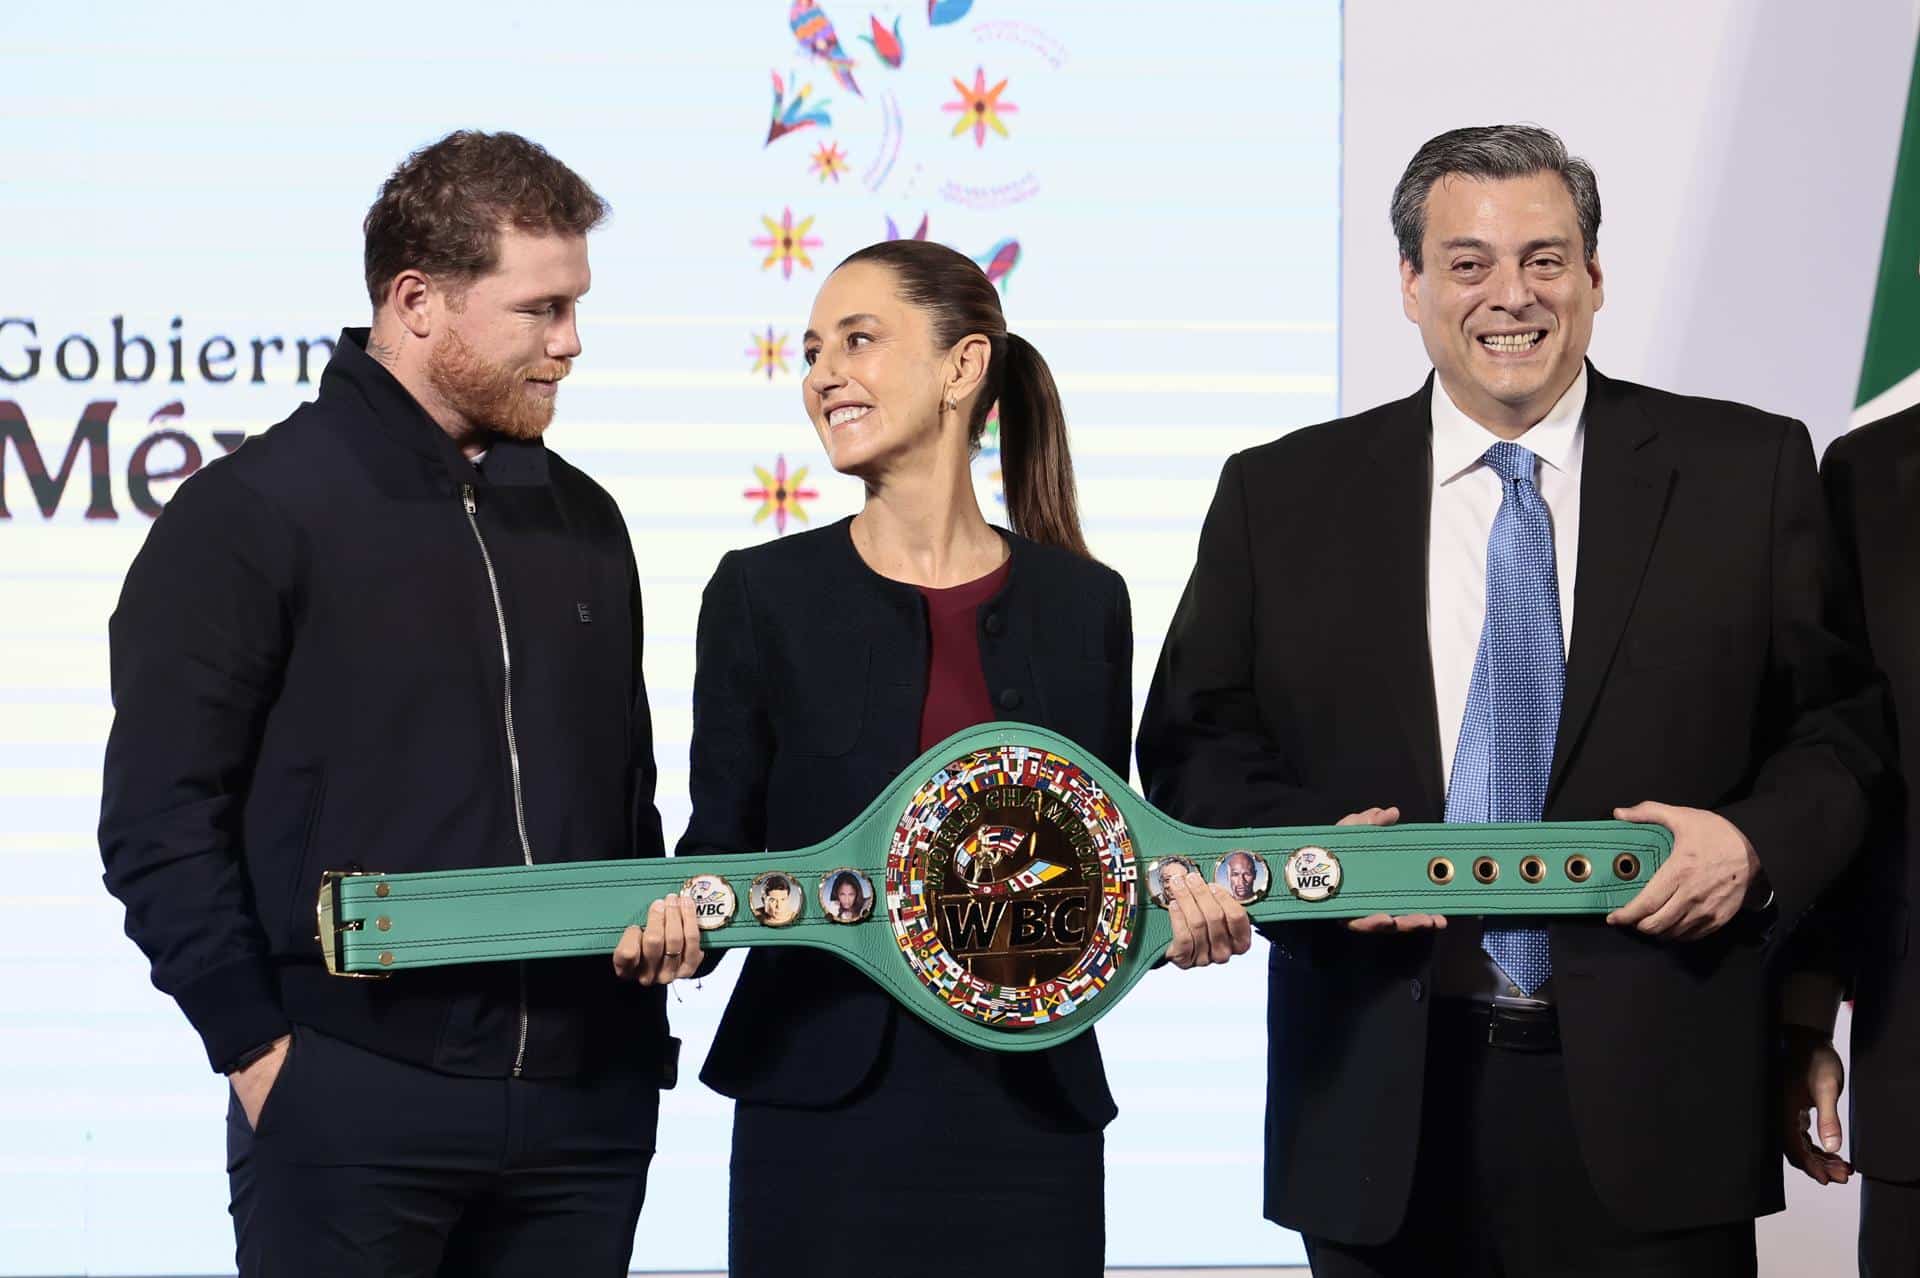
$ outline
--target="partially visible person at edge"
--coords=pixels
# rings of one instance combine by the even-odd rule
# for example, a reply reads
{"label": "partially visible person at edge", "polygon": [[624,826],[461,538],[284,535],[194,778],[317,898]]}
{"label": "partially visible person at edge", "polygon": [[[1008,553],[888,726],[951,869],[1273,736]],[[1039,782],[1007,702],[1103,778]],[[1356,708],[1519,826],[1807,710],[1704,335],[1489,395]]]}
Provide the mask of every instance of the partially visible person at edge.
{"label": "partially visible person at edge", "polygon": [[[1054,382],[1038,351],[1008,330],[995,289],[974,262],[936,243],[894,240],[856,252],[822,284],[805,337],[804,406],[834,468],[865,481],[866,505],[849,520],[725,556],[706,590],[699,624],[691,767],[692,815],[681,853],[743,852],[804,847],[840,829],[925,749],[970,724],[1019,719],[1065,734],[1124,775],[1130,740],[1131,615],[1123,579],[1089,557],[1079,526],[1065,424]],[[796,949],[767,949],[750,954],[701,1077],[734,1100],[729,1271],[738,1278],[866,1272],[900,1232],[833,1231],[796,1245],[792,1220],[927,1221],[924,1168],[954,1188],[942,1209],[970,1226],[946,1231],[919,1251],[910,1267],[931,1278],[1017,1269],[1069,1278],[1101,1273],[1104,1249],[1103,1128],[1116,1114],[1093,1032],[1039,1053],[999,1053],[964,1046],[896,1006],[876,984],[831,956]],[[1177,882],[1175,964],[1222,962],[1251,943],[1244,910],[1198,879]],[[969,463],[997,401],[1010,533],[989,526],[976,504]]]}
{"label": "partially visible person at edge", "polygon": [[587,237],[608,208],[580,177],[534,143],[509,133],[456,132],[413,154],[389,177],[363,223],[372,326],[342,332],[313,402],[180,486],[130,569],[110,630],[115,721],[106,751],[100,838],[108,888],[126,904],[128,929],[232,1086],[226,1133],[240,1274],[626,1274],[652,1153],[660,1087],[671,1085],[675,1059],[659,984],[694,971],[700,958],[690,905],[674,900],[653,914],[635,988],[606,971],[604,960],[490,964],[348,981],[327,974],[313,928],[322,870],[400,872],[662,854],[648,704],[642,680],[640,586],[623,518],[606,492],[541,442],[579,346],[575,308],[589,287]]}
{"label": "partially visible person at edge", "polygon": [[[1821,470],[1840,542],[1858,582],[1868,647],[1889,684],[1899,759],[1897,774],[1883,790],[1866,851],[1790,940],[1782,961],[1785,1148],[1789,1161],[1821,1185],[1862,1177],[1857,1246],[1859,1271],[1866,1278],[1907,1278],[1920,1272],[1920,942],[1913,937],[1913,908],[1920,899],[1920,408],[1911,408],[1840,437],[1826,451]],[[1851,1080],[1847,1080],[1833,1038],[1839,1002],[1851,996]],[[1839,1099],[1850,1081],[1851,1155],[1843,1157]]]}
{"label": "partially visible person at edge", "polygon": [[1859,645],[1804,425],[1737,404],[1681,396],[1604,377],[1585,357],[1603,295],[1597,178],[1552,132],[1529,126],[1489,126],[1441,133],[1414,154],[1390,201],[1404,314],[1417,325],[1434,373],[1409,397],[1237,454],[1226,462],[1187,590],[1171,624],[1140,727],[1140,768],[1150,799],[1178,819],[1213,826],[1617,818],[1666,826],[1674,850],[1631,901],[1607,917],[1487,920],[1424,913],[1272,928],[1265,1214],[1305,1235],[1315,1278],[1436,1274],[1753,1274],[1755,1217],[1783,1207],[1770,1084],[1772,1021],[1762,964],[1769,935],[1793,923],[1857,850],[1885,746],[1879,689]]}

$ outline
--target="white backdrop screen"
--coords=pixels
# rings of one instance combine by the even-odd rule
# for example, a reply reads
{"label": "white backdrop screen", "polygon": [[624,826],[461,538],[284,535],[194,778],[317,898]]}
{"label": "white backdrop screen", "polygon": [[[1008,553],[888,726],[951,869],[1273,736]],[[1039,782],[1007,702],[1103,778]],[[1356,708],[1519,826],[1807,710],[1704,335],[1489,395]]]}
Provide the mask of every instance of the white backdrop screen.
{"label": "white backdrop screen", "polygon": [[[684,824],[694,629],[700,589],[722,552],[838,518],[858,508],[859,485],[830,471],[800,408],[798,345],[815,287],[836,261],[873,239],[920,231],[995,266],[1011,325],[1047,355],[1066,401],[1089,541],[1131,584],[1136,624],[1135,697],[1143,694],[1224,456],[1335,412],[1341,27],[1337,0],[892,0],[876,9],[823,0],[852,83],[799,47],[789,0],[530,6],[7,5],[0,13],[6,159],[0,170],[0,1022],[0,1273],[230,1273],[223,1146],[224,1090],[171,1002],[157,994],[102,885],[95,841],[102,746],[110,724],[105,626],[127,564],[177,482],[309,399],[337,330],[366,321],[358,225],[379,184],[402,155],[457,126],[517,130],[545,144],[609,198],[615,217],[590,243],[595,286],[582,311],[583,349],[548,442],[612,490],[626,512],[643,578],[663,815],[670,844]],[[1264,948],[1222,971],[1150,980],[1100,1027],[1122,1115],[1108,1133],[1109,1256],[1112,1264],[1274,1264],[1299,1258],[1298,1240],[1260,1220]],[[723,1263],[729,1104],[692,1080],[730,986],[732,965],[669,1004],[690,1068],[665,1103],[636,1269],[716,1269]],[[992,451],[976,467],[983,505],[999,515]]]}

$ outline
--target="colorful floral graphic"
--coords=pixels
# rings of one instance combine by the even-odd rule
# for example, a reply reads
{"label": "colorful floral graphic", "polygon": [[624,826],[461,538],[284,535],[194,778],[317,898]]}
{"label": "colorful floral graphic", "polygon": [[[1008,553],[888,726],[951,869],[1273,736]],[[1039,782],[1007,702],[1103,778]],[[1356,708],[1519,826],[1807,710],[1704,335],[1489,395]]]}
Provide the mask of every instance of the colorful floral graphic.
{"label": "colorful floral graphic", "polygon": [[751,374],[765,371],[768,381],[773,381],[776,371],[783,374],[789,372],[788,359],[793,355],[787,344],[787,334],[776,335],[773,326],[769,324],[764,335],[750,333],[750,340],[754,343],[744,352],[754,358]]}
{"label": "colorful floral graphic", "polygon": [[950,136],[958,137],[970,129],[974,132],[977,147],[984,147],[986,131],[990,128],[1004,139],[1010,136],[1000,116],[1018,111],[1015,104],[998,100],[1009,82],[1003,78],[989,90],[982,67],[976,69],[975,81],[971,88],[956,77],[951,81],[960,95],[959,101],[943,104],[943,110],[961,114]]}
{"label": "colorful floral graphic", "polygon": [[831,21],[813,0],[794,0],[789,11],[789,27],[804,51],[828,65],[837,82],[857,96],[862,95],[851,73],[855,63],[846,54]]}
{"label": "colorful floral graphic", "polygon": [[809,127],[828,127],[832,119],[826,110],[828,99],[809,103],[812,85],[798,85],[796,76],[789,76],[797,84],[791,102],[786,99],[785,83],[778,72],[772,72],[773,91],[772,117],[765,145],[769,145],[781,136]]}
{"label": "colorful floral graphic", "polygon": [[757,526],[772,517],[778,534],[784,534],[789,516],[804,524],[810,522],[802,503],[819,497],[818,490],[802,486],[809,469],[802,466],[789,476],[784,455],[778,455],[773,473],[757,466],[753,468],[760,487],[745,490],[744,497],[762,503],[752,519]]}
{"label": "colorful floral graphic", "polygon": [[975,459],[989,464],[993,467],[988,473],[988,483],[992,486],[996,503],[1004,506],[1006,502],[1002,467],[998,464],[1001,453],[1001,424],[999,407],[997,403],[990,409],[984,426]]}
{"label": "colorful floral graphic", "polygon": [[814,151],[809,171],[815,173],[823,184],[830,179],[837,185],[842,173],[846,172],[848,167],[846,153],[836,143],[824,142]]}
{"label": "colorful floral graphic", "polygon": [[929,218],[924,212],[917,229],[911,236],[903,235],[890,215],[885,217],[886,231],[885,239],[889,241],[903,239],[925,240],[928,238]]}
{"label": "colorful floral graphic", "polygon": [[872,34],[859,37],[871,46],[880,60],[888,67],[897,69],[902,65],[904,54],[900,33],[900,18],[896,16],[891,30],[882,25],[878,16],[870,15]]}
{"label": "colorful floral graphic", "polygon": [[822,246],[822,239],[807,234],[815,219],[811,216],[796,224],[790,207],[784,209],[779,223],[764,214],[761,219],[768,233],[750,241],[754,247],[767,250],[762,264],[763,271],[779,263],[784,279],[791,279],[795,263],[808,270],[814,269],[814,265],[806,250]]}
{"label": "colorful floral graphic", "polygon": [[981,266],[991,282],[999,285],[1008,278],[1020,261],[1021,249],[1018,240],[1008,237],[996,242],[986,253],[975,259]]}
{"label": "colorful floral graphic", "polygon": [[[1027,126],[1045,129],[1053,114],[1033,101],[1035,77],[1065,64],[1066,50],[1050,34],[1029,24],[990,14],[971,0],[927,0],[924,26],[917,5],[868,3],[865,22],[850,0],[784,0],[751,24],[767,47],[766,62],[746,64],[739,79],[744,88],[761,66],[775,67],[768,145],[789,134],[813,129],[807,142],[792,149],[807,156],[807,173],[819,186],[796,185],[795,157],[770,157],[759,174],[760,228],[749,234],[759,259],[762,291],[789,286],[803,272],[816,282],[853,243],[876,239],[874,221],[883,223],[887,240],[933,240],[929,209],[940,206],[945,243],[973,258],[992,283],[1004,291],[1024,264],[1019,216],[1006,211],[1042,196],[1044,175],[1033,158]],[[747,352],[753,377],[790,384],[803,373],[793,324],[763,327],[756,322]],[[982,506],[1003,487],[995,459],[980,467]],[[769,295],[754,303],[748,314],[791,316],[794,298],[783,302]],[[903,65],[908,15],[915,29],[914,66]],[[1023,123],[1019,146],[1010,145],[1015,114]],[[774,196],[802,202],[774,213]],[[1017,76],[1025,87],[1016,106],[1010,80]],[[856,35],[869,51],[851,57]],[[975,150],[955,144],[971,134]],[[727,340],[728,324],[709,338]],[[987,155],[989,131],[1000,140]],[[974,62],[973,75],[955,72]]]}

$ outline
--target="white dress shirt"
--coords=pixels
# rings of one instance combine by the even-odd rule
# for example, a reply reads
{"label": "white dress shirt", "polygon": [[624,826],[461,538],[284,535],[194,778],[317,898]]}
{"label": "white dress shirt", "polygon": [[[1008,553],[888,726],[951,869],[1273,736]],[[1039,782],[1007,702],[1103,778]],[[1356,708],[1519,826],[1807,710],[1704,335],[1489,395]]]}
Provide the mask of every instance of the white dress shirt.
{"label": "white dress shirt", "polygon": [[[1503,496],[1501,478],[1480,459],[1501,438],[1460,412],[1436,377],[1431,402],[1432,483],[1428,575],[1428,625],[1445,783],[1449,783],[1486,614],[1486,567],[1489,536]],[[1552,526],[1564,654],[1571,635],[1578,544],[1581,470],[1585,438],[1583,411],[1589,383],[1584,364],[1575,380],[1546,416],[1514,442],[1539,457],[1535,486],[1548,509]],[[1436,994],[1538,1005],[1554,1002],[1554,983],[1550,978],[1530,1000],[1522,997],[1479,946],[1480,929],[1474,920],[1456,920],[1456,926],[1440,934],[1434,973]]]}
{"label": "white dress shirt", "polygon": [[[1428,624],[1445,782],[1449,781],[1486,614],[1486,569],[1488,541],[1502,498],[1502,479],[1479,459],[1501,438],[1460,412],[1436,377],[1431,403],[1432,484],[1428,577]],[[1582,416],[1589,383],[1584,365],[1570,387],[1545,417],[1514,442],[1540,459],[1535,485],[1548,509],[1552,523],[1564,653],[1571,632],[1579,529],[1581,467],[1585,438]]]}

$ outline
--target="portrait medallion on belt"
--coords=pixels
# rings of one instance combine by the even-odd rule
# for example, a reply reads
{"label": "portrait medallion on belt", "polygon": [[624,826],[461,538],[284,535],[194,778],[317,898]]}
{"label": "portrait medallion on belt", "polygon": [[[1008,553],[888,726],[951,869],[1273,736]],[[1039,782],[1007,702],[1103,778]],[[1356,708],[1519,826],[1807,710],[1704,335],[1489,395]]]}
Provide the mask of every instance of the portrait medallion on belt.
{"label": "portrait medallion on belt", "polygon": [[762,925],[771,928],[780,928],[792,925],[801,917],[804,899],[802,886],[793,875],[780,871],[769,871],[759,875],[753,880],[749,890],[749,910]]}
{"label": "portrait medallion on belt", "polygon": [[1268,893],[1270,884],[1270,873],[1265,859],[1247,849],[1236,849],[1225,855],[1215,866],[1214,882],[1225,889],[1234,900],[1244,905],[1263,900]]}

